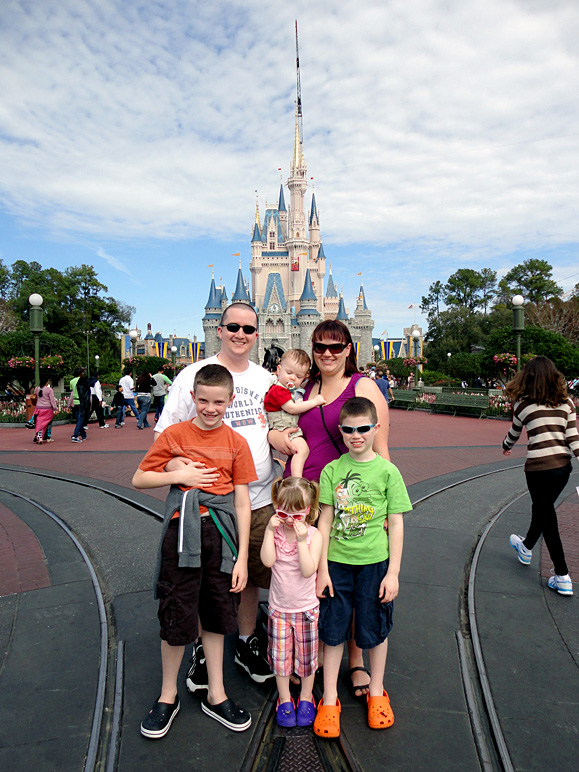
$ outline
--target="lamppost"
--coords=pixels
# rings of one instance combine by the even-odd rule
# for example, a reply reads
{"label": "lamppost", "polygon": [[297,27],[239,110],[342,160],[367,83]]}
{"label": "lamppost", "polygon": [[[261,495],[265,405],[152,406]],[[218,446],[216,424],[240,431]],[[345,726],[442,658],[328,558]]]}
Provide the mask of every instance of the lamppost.
{"label": "lamppost", "polygon": [[[414,344],[414,357],[417,361],[419,354],[419,348],[420,332],[417,328],[412,331],[412,336]],[[415,371],[415,388],[418,384],[418,362],[416,362]]]}
{"label": "lamppost", "polygon": [[39,293],[34,293],[29,296],[28,300],[31,306],[29,314],[29,320],[30,330],[34,336],[35,382],[35,387],[40,387],[40,382],[39,357],[40,357],[39,346],[40,333],[43,333],[43,314],[44,312],[42,307],[43,299]]}
{"label": "lamppost", "polygon": [[100,358],[98,354],[94,356],[95,362],[95,377],[98,376],[98,372],[99,360]]}
{"label": "lamppost", "polygon": [[173,381],[175,378],[176,358],[177,348],[174,344],[171,348],[172,361],[173,371]]}
{"label": "lamppost", "polygon": [[378,360],[378,355],[380,350],[380,346],[377,344],[373,346],[374,354],[374,361],[377,362]]}
{"label": "lamppost", "polygon": [[138,336],[138,331],[134,329],[129,332],[130,339],[131,341],[131,357],[134,358],[136,354],[136,340]]}
{"label": "lamppost", "polygon": [[516,347],[517,369],[517,373],[521,369],[520,365],[521,353],[521,334],[524,330],[525,325],[524,320],[524,310],[523,306],[524,302],[524,297],[521,295],[516,295],[512,298],[513,312],[513,330],[516,336]]}

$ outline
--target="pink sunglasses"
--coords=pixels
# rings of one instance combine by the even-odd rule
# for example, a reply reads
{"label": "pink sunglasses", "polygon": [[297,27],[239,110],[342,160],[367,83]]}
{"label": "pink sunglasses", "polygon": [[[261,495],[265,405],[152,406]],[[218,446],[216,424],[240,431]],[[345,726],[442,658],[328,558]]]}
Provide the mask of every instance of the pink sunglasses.
{"label": "pink sunglasses", "polygon": [[301,512],[297,512],[289,513],[279,509],[276,509],[276,515],[283,520],[288,518],[294,520],[300,521],[304,519],[309,514],[310,508],[308,505],[307,509]]}

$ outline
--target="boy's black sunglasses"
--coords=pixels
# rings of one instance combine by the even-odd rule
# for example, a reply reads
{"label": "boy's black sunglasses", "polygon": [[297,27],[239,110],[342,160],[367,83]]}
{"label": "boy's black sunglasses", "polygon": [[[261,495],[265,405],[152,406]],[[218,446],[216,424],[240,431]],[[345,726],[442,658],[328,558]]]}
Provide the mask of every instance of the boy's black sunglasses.
{"label": "boy's black sunglasses", "polygon": [[237,333],[241,328],[245,334],[250,335],[254,334],[257,330],[256,326],[248,325],[240,325],[236,323],[229,323],[224,325],[227,330],[232,333]]}
{"label": "boy's black sunglasses", "polygon": [[339,429],[345,434],[352,434],[356,432],[360,434],[364,434],[368,432],[377,425],[375,424],[368,425],[363,425],[355,427],[343,425],[339,425]]}
{"label": "boy's black sunglasses", "polygon": [[344,351],[348,344],[341,343],[337,343],[327,344],[319,342],[313,342],[313,352],[320,354],[324,354],[328,350],[332,353],[338,354]]}

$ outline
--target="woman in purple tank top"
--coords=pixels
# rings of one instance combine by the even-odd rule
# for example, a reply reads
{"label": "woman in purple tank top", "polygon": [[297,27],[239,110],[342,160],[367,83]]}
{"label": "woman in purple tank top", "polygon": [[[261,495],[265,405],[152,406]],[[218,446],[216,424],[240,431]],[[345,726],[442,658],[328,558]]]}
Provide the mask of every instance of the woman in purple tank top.
{"label": "woman in purple tank top", "polygon": [[[310,381],[305,391],[304,398],[306,400],[322,394],[326,401],[323,407],[313,409],[301,415],[298,423],[308,444],[310,452],[304,468],[303,477],[318,482],[322,470],[326,464],[348,451],[342,442],[338,424],[340,409],[346,400],[355,396],[362,396],[371,400],[376,406],[380,431],[375,435],[374,450],[389,461],[388,440],[389,420],[387,403],[380,390],[372,380],[358,372],[355,351],[350,333],[346,325],[337,320],[327,320],[316,326],[312,337],[313,345]],[[369,674],[364,670],[362,652],[351,639],[348,644],[350,689],[354,697],[365,700],[369,684]],[[290,474],[289,463],[286,467],[286,477]]]}

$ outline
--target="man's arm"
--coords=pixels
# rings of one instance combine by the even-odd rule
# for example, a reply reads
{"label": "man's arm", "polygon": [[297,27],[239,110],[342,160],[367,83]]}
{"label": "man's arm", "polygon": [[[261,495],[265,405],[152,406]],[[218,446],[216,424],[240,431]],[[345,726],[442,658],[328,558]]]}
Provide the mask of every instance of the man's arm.
{"label": "man's arm", "polygon": [[137,469],[132,481],[133,486],[138,489],[150,489],[162,487],[169,485],[179,485],[190,488],[208,488],[219,480],[219,475],[216,471],[216,467],[206,469],[202,462],[195,462],[188,459],[188,464],[181,464],[172,471],[157,471]]}
{"label": "man's arm", "polygon": [[298,431],[298,427],[289,427],[282,431],[271,429],[268,433],[268,441],[273,449],[287,456],[291,456],[296,452],[296,448],[291,443],[291,437]]}

